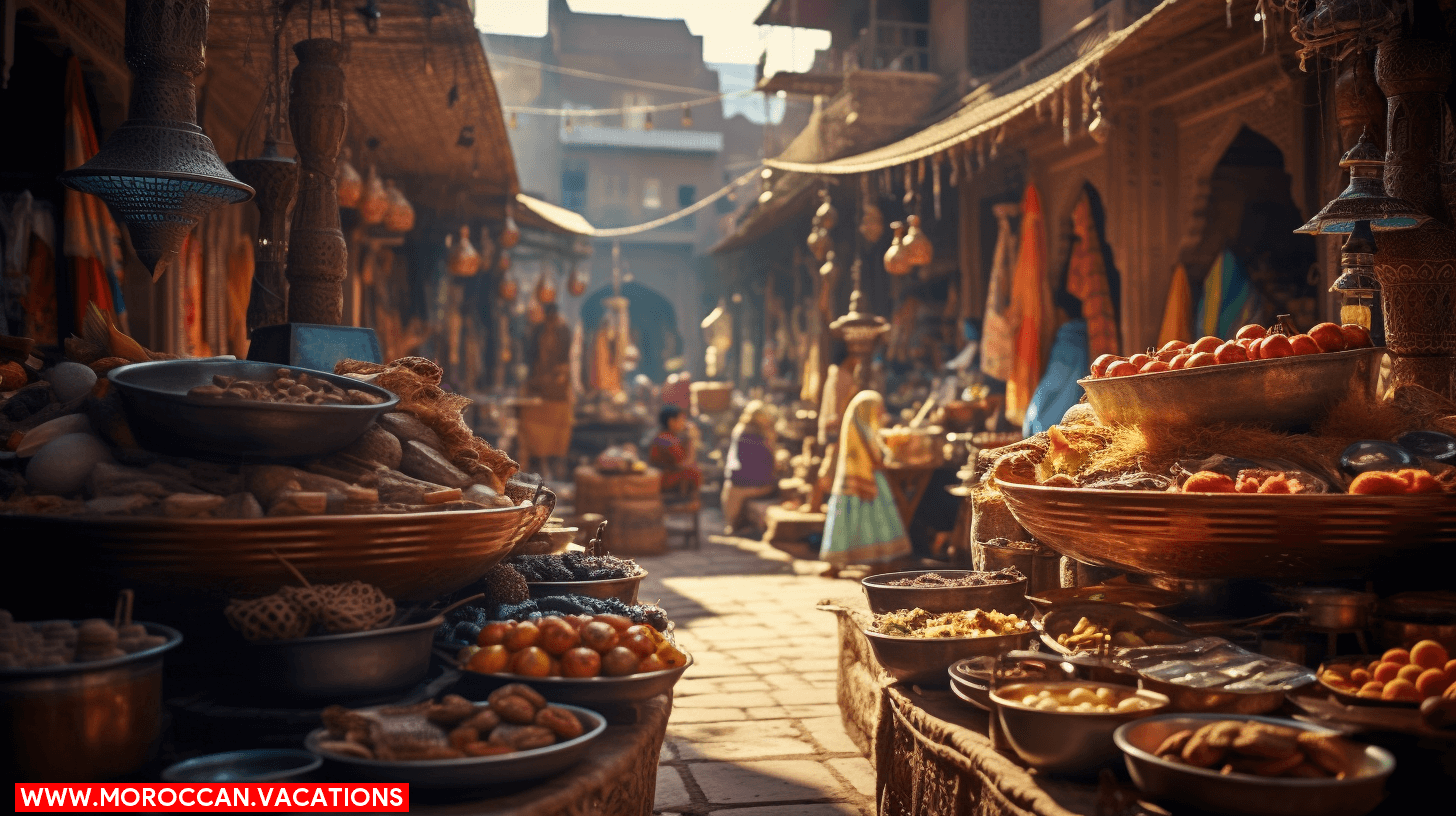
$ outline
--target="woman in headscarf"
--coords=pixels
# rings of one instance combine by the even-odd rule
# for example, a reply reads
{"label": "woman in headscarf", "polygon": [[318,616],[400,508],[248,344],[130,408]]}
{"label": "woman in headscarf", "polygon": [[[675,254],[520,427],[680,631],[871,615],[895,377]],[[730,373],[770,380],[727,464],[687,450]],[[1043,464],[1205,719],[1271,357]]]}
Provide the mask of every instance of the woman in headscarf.
{"label": "woman in headscarf", "polygon": [[778,490],[775,475],[775,416],[771,406],[759,400],[753,400],[747,404],[732,432],[725,468],[725,475],[721,498],[726,534],[732,534],[740,525],[743,506],[747,500],[773,494]]}
{"label": "woman in headscarf", "polygon": [[885,452],[879,433],[884,410],[882,395],[874,391],[862,391],[854,397],[845,413],[839,439],[837,469],[828,505],[820,559],[830,564],[825,576],[833,577],[848,564],[863,564],[883,568],[911,556],[912,548],[882,468]]}

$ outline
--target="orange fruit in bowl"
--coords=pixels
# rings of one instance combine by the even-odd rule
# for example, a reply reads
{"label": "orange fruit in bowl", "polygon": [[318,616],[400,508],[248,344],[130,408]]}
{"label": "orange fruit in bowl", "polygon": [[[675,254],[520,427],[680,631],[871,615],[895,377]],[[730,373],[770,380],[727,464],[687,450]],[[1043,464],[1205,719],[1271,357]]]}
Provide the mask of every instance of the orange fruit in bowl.
{"label": "orange fruit in bowl", "polygon": [[1421,672],[1414,684],[1416,690],[1422,699],[1433,696],[1439,696],[1450,684],[1450,678],[1443,668],[1430,668]]}
{"label": "orange fruit in bowl", "polygon": [[481,630],[477,638],[477,645],[484,647],[503,643],[507,632],[514,627],[515,622],[488,622]]}
{"label": "orange fruit in bowl", "polygon": [[1410,653],[1405,649],[1396,647],[1388,650],[1381,656],[1381,662],[1389,662],[1404,665],[1410,663]]}
{"label": "orange fruit in bowl", "polygon": [[1444,668],[1450,659],[1446,649],[1439,642],[1432,640],[1422,640],[1413,645],[1409,653],[1411,663],[1427,669]]}
{"label": "orange fruit in bowl", "polygon": [[626,676],[637,672],[640,659],[635,653],[623,646],[616,646],[602,655],[602,672],[605,676],[614,677]]}
{"label": "orange fruit in bowl", "polygon": [[1363,685],[1372,679],[1371,672],[1364,668],[1355,668],[1350,673],[1349,679],[1357,685]]}
{"label": "orange fruit in bowl", "polygon": [[551,657],[545,650],[535,646],[529,646],[513,655],[511,661],[511,672],[518,675],[530,677],[545,677],[550,675],[551,667]]}
{"label": "orange fruit in bowl", "polygon": [[594,621],[583,626],[581,633],[581,644],[600,653],[606,652],[617,645],[619,638],[618,630],[608,623],[599,621]]}
{"label": "orange fruit in bowl", "polygon": [[568,650],[561,656],[561,669],[563,677],[580,678],[596,677],[600,673],[601,665],[601,658],[598,653],[588,647],[577,647]]}
{"label": "orange fruit in bowl", "polygon": [[1408,664],[1399,668],[1397,675],[1397,679],[1405,680],[1413,684],[1418,677],[1426,670],[1421,667],[1413,664]]}
{"label": "orange fruit in bowl", "polygon": [[507,632],[502,643],[508,649],[514,652],[536,645],[539,639],[540,629],[537,624],[527,621],[519,624]]}
{"label": "orange fruit in bowl", "polygon": [[1361,697],[1379,699],[1385,685],[1379,681],[1370,681],[1363,685],[1357,694]]}
{"label": "orange fruit in bowl", "polygon": [[1386,683],[1381,693],[1381,700],[1418,701],[1422,699],[1417,694],[1414,684],[1407,680],[1399,679]]}
{"label": "orange fruit in bowl", "polygon": [[498,673],[505,670],[511,659],[511,653],[502,645],[496,644],[483,648],[472,657],[467,665],[468,670],[487,674]]}
{"label": "orange fruit in bowl", "polygon": [[623,634],[619,641],[620,645],[632,651],[639,659],[654,654],[657,650],[657,645],[650,636],[643,632],[633,632],[629,631]]}
{"label": "orange fruit in bowl", "polygon": [[1383,683],[1387,683],[1397,679],[1398,674],[1403,664],[1391,662],[1381,661],[1377,666],[1372,675],[1373,680]]}
{"label": "orange fruit in bowl", "polygon": [[659,648],[657,654],[669,668],[674,668],[685,665],[687,661],[687,656],[683,651],[673,644],[669,643]]}
{"label": "orange fruit in bowl", "polygon": [[655,653],[642,658],[638,666],[638,672],[648,672],[661,671],[668,668],[659,656]]}

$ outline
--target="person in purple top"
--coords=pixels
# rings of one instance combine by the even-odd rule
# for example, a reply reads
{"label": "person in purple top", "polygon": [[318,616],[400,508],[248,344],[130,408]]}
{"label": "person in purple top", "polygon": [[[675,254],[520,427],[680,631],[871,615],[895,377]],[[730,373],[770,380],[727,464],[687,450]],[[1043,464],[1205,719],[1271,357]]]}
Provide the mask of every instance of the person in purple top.
{"label": "person in purple top", "polygon": [[775,475],[776,420],[772,407],[757,399],[747,405],[732,433],[725,466],[725,476],[721,497],[726,533],[730,534],[740,526],[744,504],[747,500],[774,494],[778,490]]}

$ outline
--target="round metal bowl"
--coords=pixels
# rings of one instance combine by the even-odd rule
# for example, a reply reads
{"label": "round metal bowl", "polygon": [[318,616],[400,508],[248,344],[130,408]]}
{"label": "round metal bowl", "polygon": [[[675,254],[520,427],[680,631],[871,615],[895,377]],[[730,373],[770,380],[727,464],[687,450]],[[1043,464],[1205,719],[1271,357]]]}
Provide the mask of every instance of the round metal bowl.
{"label": "round metal bowl", "polygon": [[[1119,727],[1112,737],[1124,756],[1127,769],[1137,787],[1152,800],[1181,804],[1197,810],[1231,816],[1362,816],[1377,807],[1383,798],[1386,781],[1396,765],[1393,755],[1383,748],[1350,742],[1346,746],[1348,758],[1357,770],[1345,779],[1311,779],[1267,778],[1239,773],[1221,774],[1218,769],[1204,769],[1162,759],[1153,753],[1166,737],[1185,729],[1196,729],[1210,722],[1231,719],[1220,714],[1169,714],[1142,719]],[[1331,729],[1295,720],[1246,716],[1239,719],[1280,725],[1320,733],[1339,733]]]}
{"label": "round metal bowl", "polygon": [[1385,348],[1369,348],[1108,378],[1085,378],[1078,381],[1101,422],[1108,425],[1205,427],[1222,423],[1270,426],[1276,430],[1291,430],[1317,423],[1338,401],[1355,392],[1374,397]]}
{"label": "round metal bowl", "polygon": [[561,705],[577,717],[585,730],[582,736],[546,747],[500,755],[439,760],[411,761],[370,760],[336,755],[320,750],[318,745],[327,735],[326,729],[317,729],[307,736],[304,747],[322,757],[328,776],[375,783],[407,783],[413,788],[436,791],[480,789],[545,778],[560,773],[576,764],[590,746],[606,729],[606,720],[596,712],[570,705]]}
{"label": "round metal bowl", "polygon": [[[245,520],[144,518],[75,518],[29,515],[5,517],[7,534],[18,540],[64,542],[64,546],[31,548],[30,565],[37,569],[0,571],[0,593],[17,609],[52,606],[59,591],[78,592],[78,582],[102,596],[130,586],[150,599],[220,600],[269,594],[296,581],[276,556],[282,556],[315,583],[337,583],[357,580],[374,585],[398,602],[430,602],[476,582],[509,552],[514,543],[534,533],[549,515],[549,507],[539,503],[532,506],[403,514],[281,517]],[[55,581],[36,580],[37,575],[56,576]]]}
{"label": "round metal bowl", "polygon": [[340,702],[373,698],[410,688],[424,678],[429,668],[434,631],[444,622],[444,616],[438,614],[428,620],[369,631],[308,637],[287,640],[247,643],[238,654],[245,662],[239,671],[249,676],[250,687],[275,696],[298,700]]}
{"label": "round metal bowl", "polygon": [[1259,578],[1301,580],[1364,576],[1371,568],[1393,566],[1403,561],[1419,563],[1424,554],[1456,545],[1456,499],[1440,494],[1393,496],[1334,494],[1277,495],[1265,494],[1199,494],[1050,487],[997,479],[997,485],[1018,522],[1048,547],[1080,562],[1144,574],[1194,580]]}
{"label": "round metal bowl", "polygon": [[531,598],[538,598],[574,594],[600,599],[616,598],[629,605],[637,604],[639,585],[648,573],[645,569],[637,575],[625,578],[589,581],[527,582]]}
{"label": "round metal bowl", "polygon": [[1370,616],[1379,597],[1375,594],[1330,587],[1299,587],[1276,592],[1276,597],[1298,606],[1307,616],[1308,625],[1312,628],[1336,632],[1349,632],[1368,628]]}
{"label": "round metal bowl", "polygon": [[[1074,774],[1089,772],[1113,761],[1120,755],[1112,735],[1123,724],[1156,714],[1170,706],[1169,697],[1158,693],[1114,684],[1085,681],[1060,681],[1011,684],[999,687],[989,693],[1004,735],[1018,756],[1031,767],[1047,772]],[[1023,705],[1020,699],[1041,689],[1068,691],[1079,687],[1093,690],[1107,688],[1118,693],[1139,697],[1151,704],[1149,708],[1137,711],[1100,713],[1041,710]]]}
{"label": "round metal bowl", "polygon": [[483,699],[492,691],[506,684],[520,682],[528,684],[553,703],[615,707],[631,703],[643,702],[662,694],[669,694],[683,674],[695,662],[689,654],[686,663],[682,666],[655,672],[648,672],[618,677],[573,678],[557,677],[528,677],[504,673],[488,674],[466,670],[461,670],[461,679],[457,691],[468,698]]}
{"label": "round metal bowl", "polygon": [[1424,620],[1398,620],[1385,618],[1377,619],[1376,641],[1383,648],[1406,648],[1421,640],[1434,640],[1440,643],[1450,652],[1456,652],[1456,616],[1442,618],[1434,616]]}
{"label": "round metal bowl", "polygon": [[[129,425],[138,443],[149,450],[183,456],[215,458],[230,461],[290,461],[321,457],[336,452],[358,439],[379,415],[394,409],[400,400],[395,394],[377,386],[335,374],[263,362],[214,359],[188,359],[145,362],[120,367],[107,374],[121,395]],[[246,400],[225,400],[188,396],[193,387],[212,384],[214,375],[269,382],[280,367],[300,371],[343,388],[360,390],[385,400],[377,405],[317,405],[270,403]]]}
{"label": "round metal bowl", "polygon": [[1320,665],[1316,673],[1320,690],[1334,696],[1341,702],[1347,705],[1381,708],[1401,708],[1415,710],[1420,708],[1422,701],[1388,700],[1377,698],[1360,697],[1355,693],[1326,683],[1323,678],[1326,670],[1336,668],[1352,669],[1365,667],[1380,660],[1380,655],[1356,655],[1329,659]]}
{"label": "round metal bowl", "polygon": [[0,770],[12,781],[57,782],[86,782],[116,779],[138,770],[147,760],[161,734],[163,656],[182,641],[182,634],[169,627],[146,622],[147,632],[168,638],[166,644],[113,659],[34,669],[0,669]]}
{"label": "round metal bowl", "polygon": [[934,573],[950,579],[985,573],[963,570],[917,570],[876,575],[860,580],[873,613],[880,614],[901,610],[918,608],[933,613],[968,611],[976,609],[1021,615],[1027,607],[1026,595],[1027,578],[974,587],[920,587],[890,586],[893,581]]}
{"label": "round metal bowl", "polygon": [[1185,601],[1187,597],[1177,593],[1151,587],[1111,584],[1049,589],[1027,595],[1027,600],[1043,615],[1056,605],[1083,602],[1095,602],[1117,604],[1150,611],[1159,611],[1175,608]]}
{"label": "round metal bowl", "polygon": [[944,687],[948,682],[947,670],[953,664],[966,658],[987,655],[997,655],[1028,647],[1036,633],[1029,626],[1026,631],[1007,635],[961,638],[920,638],[889,636],[866,630],[864,633],[878,661],[896,680],[926,686]]}
{"label": "round metal bowl", "polygon": [[1176,621],[1158,613],[1114,603],[1094,601],[1076,601],[1053,606],[1044,613],[1038,625],[1042,641],[1050,650],[1063,655],[1075,654],[1077,650],[1070,649],[1057,641],[1058,635],[1071,634],[1078,621],[1084,617],[1105,631],[1129,630],[1140,631],[1152,630],[1164,635],[1164,643],[1177,643],[1195,639],[1197,634]]}
{"label": "round metal bowl", "polygon": [[291,749],[253,749],[205,755],[174,764],[162,771],[161,779],[166,782],[184,783],[213,782],[231,783],[242,782],[282,782],[295,781],[317,770],[323,764],[320,757],[307,751]]}

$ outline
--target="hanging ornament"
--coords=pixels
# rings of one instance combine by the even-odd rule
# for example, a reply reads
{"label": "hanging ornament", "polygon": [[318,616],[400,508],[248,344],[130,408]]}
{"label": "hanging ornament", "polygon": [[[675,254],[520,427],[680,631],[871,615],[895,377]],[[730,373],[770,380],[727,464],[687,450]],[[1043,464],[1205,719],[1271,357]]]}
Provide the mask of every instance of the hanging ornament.
{"label": "hanging ornament", "polygon": [[822,262],[831,244],[829,233],[822,228],[820,218],[816,215],[813,219],[813,225],[807,240],[807,245],[815,259]]}
{"label": "hanging ornament", "polygon": [[513,249],[519,242],[521,235],[520,231],[513,217],[513,211],[511,207],[507,206],[504,222],[498,238],[498,242],[503,249]]}
{"label": "hanging ornament", "polygon": [[402,233],[408,232],[413,228],[415,221],[415,213],[413,207],[391,179],[386,184],[386,197],[389,203],[383,221],[385,227],[392,232]]}
{"label": "hanging ornament", "polygon": [[912,209],[916,200],[915,183],[913,179],[913,168],[911,164],[906,164],[904,167],[904,182],[905,192],[902,198],[902,202],[907,210]]}
{"label": "hanging ornament", "polygon": [[498,294],[501,300],[508,302],[513,302],[516,298],[519,292],[519,287],[514,277],[508,274],[503,274],[500,282],[498,286]]}
{"label": "hanging ornament", "polygon": [[958,147],[953,147],[949,153],[949,183],[954,187],[958,186],[960,177],[961,159],[961,149]]}
{"label": "hanging ornament", "polygon": [[284,276],[287,253],[287,215],[297,190],[299,168],[294,160],[281,156],[277,150],[276,140],[269,138],[265,142],[261,157],[234,161],[228,164],[229,171],[256,190],[254,201],[259,213],[258,230],[253,249],[254,270],[246,316],[246,324],[249,332],[260,326],[275,325],[286,322],[286,280]]}
{"label": "hanging ornament", "polygon": [[516,111],[511,111],[509,117],[509,125],[510,129],[514,130],[518,129],[519,125],[518,115]]}
{"label": "hanging ornament", "polygon": [[580,265],[576,265],[568,279],[567,288],[569,294],[574,297],[580,297],[586,291],[589,281],[588,273]]}
{"label": "hanging ornament", "polygon": [[906,233],[904,223],[897,221],[890,224],[893,231],[893,236],[890,247],[886,251],[884,255],[884,266],[887,273],[896,276],[906,275],[911,271],[912,266],[904,254],[902,243]]}
{"label": "hanging ornament", "polygon": [[685,105],[682,110],[681,126],[686,129],[694,127],[694,122],[690,108]]}
{"label": "hanging ornament", "polygon": [[932,178],[933,210],[937,221],[941,218],[941,170],[942,157],[940,153],[934,155],[932,163]]}
{"label": "hanging ornament", "polygon": [[862,213],[859,228],[860,235],[870,244],[875,244],[883,237],[885,226],[883,214],[879,207],[872,201],[867,199],[862,203]]}
{"label": "hanging ornament", "polygon": [[205,45],[208,23],[208,0],[128,0],[125,9],[124,56],[134,78],[127,120],[113,132],[97,153],[80,166],[62,173],[59,179],[69,188],[98,196],[127,227],[134,251],[154,278],[176,257],[186,236],[206,214],[221,206],[249,200],[255,191],[228,172],[211,141],[196,124],[196,94],[193,80],[205,67]]}
{"label": "hanging ornament", "polygon": [[470,277],[476,275],[480,268],[482,259],[479,253],[469,240],[469,225],[461,225],[458,237],[446,235],[446,245],[448,249],[446,261],[447,272],[457,277]]}
{"label": "hanging ornament", "polygon": [[369,169],[359,207],[362,222],[367,225],[378,224],[382,222],[388,210],[390,203],[386,189],[376,167],[372,164]]}
{"label": "hanging ornament", "polygon": [[928,237],[920,228],[920,216],[912,214],[907,217],[908,227],[901,242],[901,251],[907,266],[924,266],[930,264],[933,258],[933,247]]}
{"label": "hanging ornament", "polygon": [[497,260],[497,269],[503,273],[508,272],[512,266],[512,259],[510,254],[502,249]]}
{"label": "hanging ornament", "polygon": [[476,247],[481,259],[481,269],[490,269],[491,259],[495,257],[497,250],[496,244],[491,238],[487,229],[483,225],[476,243]]}
{"label": "hanging ornament", "polygon": [[356,168],[351,163],[351,151],[347,147],[342,150],[342,155],[338,164],[338,173],[337,177],[338,189],[337,197],[340,208],[352,208],[358,205],[363,192],[363,180]]}
{"label": "hanging ornament", "polygon": [[643,128],[645,131],[649,131],[653,129],[654,125],[652,117],[652,113],[649,109],[644,116]]}
{"label": "hanging ornament", "polygon": [[545,318],[544,307],[542,303],[536,298],[531,298],[525,306],[525,314],[528,324],[534,326],[542,324]]}
{"label": "hanging ornament", "polygon": [[542,304],[549,304],[556,302],[557,292],[552,276],[548,274],[543,263],[541,270],[535,289],[535,299]]}
{"label": "hanging ornament", "polygon": [[828,250],[826,254],[824,263],[819,268],[819,273],[821,277],[827,280],[833,280],[839,271],[839,268],[836,259],[836,253],[832,250]]}
{"label": "hanging ornament", "polygon": [[827,189],[821,189],[818,193],[820,204],[816,211],[819,227],[826,231],[832,231],[837,224],[838,213],[834,207]]}

